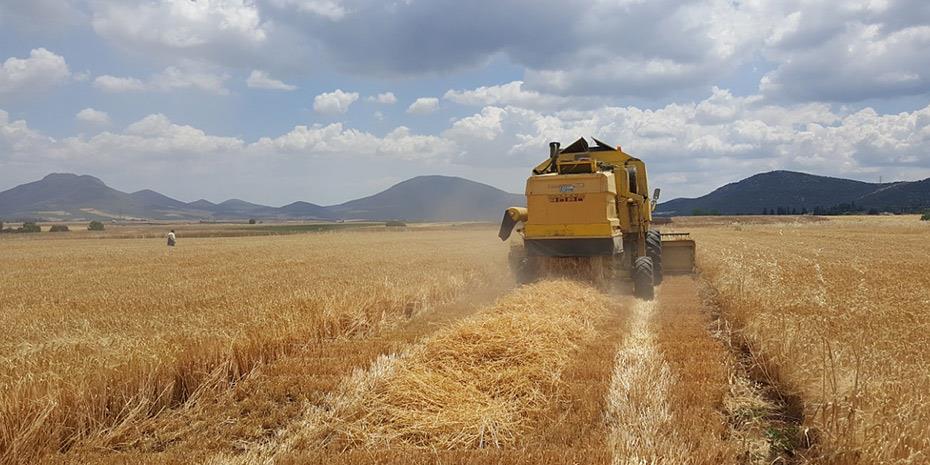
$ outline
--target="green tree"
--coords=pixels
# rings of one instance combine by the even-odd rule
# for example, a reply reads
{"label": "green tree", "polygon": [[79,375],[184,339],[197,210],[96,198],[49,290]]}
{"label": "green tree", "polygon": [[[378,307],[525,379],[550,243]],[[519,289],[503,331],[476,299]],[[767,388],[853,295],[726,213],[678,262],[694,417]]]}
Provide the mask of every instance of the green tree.
{"label": "green tree", "polygon": [[923,221],[930,221],[930,210],[928,210],[923,213],[920,219]]}
{"label": "green tree", "polygon": [[697,208],[692,210],[692,216],[719,216],[720,212],[715,209],[707,209]]}
{"label": "green tree", "polygon": [[41,227],[34,222],[25,222],[21,228],[19,228],[20,231],[26,233],[36,233],[41,232]]}
{"label": "green tree", "polygon": [[91,221],[89,224],[87,229],[91,231],[103,231],[104,229],[104,225],[102,222],[96,221]]}
{"label": "green tree", "polygon": [[68,226],[66,225],[52,225],[49,231],[50,232],[66,232],[70,231]]}

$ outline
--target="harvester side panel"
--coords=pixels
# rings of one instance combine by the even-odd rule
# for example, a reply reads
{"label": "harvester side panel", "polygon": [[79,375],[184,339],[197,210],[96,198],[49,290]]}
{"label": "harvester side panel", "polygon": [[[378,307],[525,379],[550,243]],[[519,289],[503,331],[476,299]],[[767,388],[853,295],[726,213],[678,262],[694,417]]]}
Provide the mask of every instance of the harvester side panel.
{"label": "harvester side panel", "polygon": [[695,242],[685,233],[674,233],[670,234],[662,233],[662,263],[663,271],[667,274],[684,274],[693,272],[695,265]]}

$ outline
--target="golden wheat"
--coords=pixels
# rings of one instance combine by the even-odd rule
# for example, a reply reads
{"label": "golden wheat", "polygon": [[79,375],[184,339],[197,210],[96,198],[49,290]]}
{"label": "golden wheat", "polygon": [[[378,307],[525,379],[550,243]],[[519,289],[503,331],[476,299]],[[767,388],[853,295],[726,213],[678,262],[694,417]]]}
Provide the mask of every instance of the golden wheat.
{"label": "golden wheat", "polygon": [[205,389],[242,378],[263,361],[272,360],[309,342],[338,337],[360,337],[378,332],[456,297],[468,288],[501,280],[506,264],[498,245],[483,232],[342,233],[266,238],[187,239],[170,251],[160,241],[120,240],[82,241],[69,240],[5,241],[4,266],[0,271],[0,347],[0,462],[27,461],[46,453],[61,450],[91,436],[117,436],[139,419],[187,401]]}
{"label": "golden wheat", "polygon": [[346,380],[324,406],[309,406],[304,419],[292,426],[281,443],[262,445],[252,454],[233,459],[234,462],[256,463],[262,454],[276,456],[306,449],[385,448],[403,446],[432,449],[446,449],[498,447],[514,444],[523,430],[528,413],[544,408],[555,384],[578,346],[596,335],[595,322],[605,316],[609,302],[594,289],[576,282],[548,281],[521,288],[478,315],[448,327],[399,355],[380,358],[369,370],[357,372]]}
{"label": "golden wheat", "polygon": [[787,222],[768,225],[744,225],[738,230],[729,226],[691,229],[699,244],[699,261],[705,277],[718,292],[717,298],[727,319],[735,325],[752,350],[762,371],[789,394],[799,395],[806,429],[796,441],[818,446],[808,454],[813,462],[836,464],[871,463],[925,464],[930,458],[930,403],[926,398],[930,388],[930,320],[926,317],[930,296],[930,229],[913,217],[840,219],[817,224]]}
{"label": "golden wheat", "polygon": [[[770,463],[787,459],[817,463],[926,463],[928,444],[930,340],[925,310],[930,301],[929,229],[911,217],[792,221],[725,218],[693,221],[687,226],[698,241],[699,263],[723,315],[716,324],[690,278],[668,277],[651,304],[575,282],[549,281],[523,287],[478,312],[466,297],[480,286],[487,301],[505,284],[507,250],[489,230],[374,232],[186,240],[169,252],[160,240],[54,239],[3,240],[4,264],[0,274],[0,358],[0,461],[59,463],[225,463],[499,463]],[[563,263],[543,271],[601,282],[581,264]],[[798,426],[791,417],[795,395],[804,417]],[[748,371],[766,381],[760,385],[745,377]],[[756,366],[743,364],[745,349]],[[776,397],[774,406],[762,393]]]}

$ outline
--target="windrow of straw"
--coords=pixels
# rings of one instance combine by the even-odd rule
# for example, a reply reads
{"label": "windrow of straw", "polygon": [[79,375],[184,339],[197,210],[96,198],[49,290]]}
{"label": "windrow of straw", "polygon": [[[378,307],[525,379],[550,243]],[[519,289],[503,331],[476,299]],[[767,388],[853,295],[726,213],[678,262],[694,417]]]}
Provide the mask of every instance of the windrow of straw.
{"label": "windrow of straw", "polygon": [[400,447],[439,449],[466,449],[509,446],[515,443],[527,426],[526,419],[553,399],[563,370],[581,346],[596,337],[595,324],[607,314],[610,303],[607,297],[589,286],[569,281],[545,281],[516,290],[475,316],[445,328],[399,356],[380,360],[370,370],[347,379],[326,405],[310,407],[303,422],[287,432],[284,443],[265,452],[275,454],[324,447],[334,451],[356,448],[366,449]]}
{"label": "windrow of straw", "polygon": [[537,276],[542,279],[569,279],[591,283],[600,288],[605,288],[613,283],[612,260],[608,257],[534,257]]}

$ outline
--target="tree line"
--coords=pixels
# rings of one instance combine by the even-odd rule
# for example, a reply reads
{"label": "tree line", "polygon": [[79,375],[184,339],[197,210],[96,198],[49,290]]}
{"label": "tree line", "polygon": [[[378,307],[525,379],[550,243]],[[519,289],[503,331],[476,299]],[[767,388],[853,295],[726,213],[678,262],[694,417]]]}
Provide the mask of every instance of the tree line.
{"label": "tree line", "polygon": [[763,208],[761,214],[766,215],[800,215],[811,214],[821,216],[859,214],[878,215],[882,213],[903,214],[923,213],[927,209],[924,207],[897,207],[887,206],[883,208],[867,207],[852,202],[836,204],[830,207],[816,206],[811,209],[804,207],[801,208],[780,206],[771,208]]}
{"label": "tree line", "polygon": [[[17,228],[8,227],[4,229],[4,223],[0,220],[0,233],[38,233],[42,231],[42,227],[35,222],[29,221],[23,222],[21,226]],[[99,221],[91,221],[86,228],[91,231],[104,231],[104,224]],[[66,232],[70,231],[68,225],[60,224],[50,226],[49,232]]]}
{"label": "tree line", "polygon": [[[883,208],[868,207],[851,202],[836,204],[828,207],[816,206],[812,208],[792,206],[784,206],[766,207],[756,213],[745,212],[739,213],[726,213],[730,215],[749,215],[753,214],[770,215],[813,215],[822,216],[845,215],[878,215],[883,213],[902,214],[921,214],[930,211],[925,207],[895,207],[887,206]],[[691,216],[718,216],[722,213],[718,209],[705,208],[696,208],[691,211]]]}

